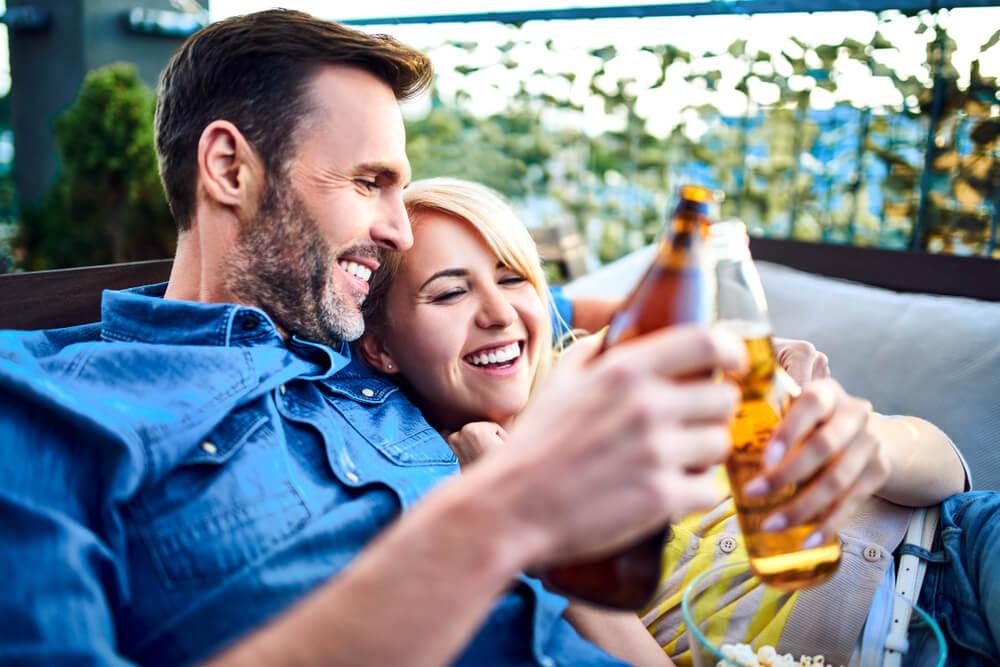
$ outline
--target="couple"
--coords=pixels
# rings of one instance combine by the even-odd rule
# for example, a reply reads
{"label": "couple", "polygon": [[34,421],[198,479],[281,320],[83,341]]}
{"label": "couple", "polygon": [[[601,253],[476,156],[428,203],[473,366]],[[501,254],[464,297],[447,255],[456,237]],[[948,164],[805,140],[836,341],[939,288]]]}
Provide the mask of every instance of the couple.
{"label": "couple", "polygon": [[[733,387],[685,380],[705,370],[738,370],[747,363],[740,340],[697,328],[677,328],[611,351],[593,361],[594,343],[575,344],[526,405],[526,391],[487,411],[459,385],[439,412],[428,400],[428,415],[461,452],[482,440],[464,421],[487,420],[505,425],[503,443],[458,476],[454,453],[395,383],[351,354],[347,344],[363,333],[361,307],[382,256],[413,250],[422,223],[411,226],[402,195],[410,175],[398,102],[428,86],[432,72],[425,56],[384,37],[366,35],[295,12],[271,11],[227,20],[205,28],[184,44],[163,73],[155,123],[162,180],[181,233],[169,284],[104,295],[101,322],[64,330],[0,334],[0,560],[9,575],[0,596],[0,661],[18,664],[369,664],[537,664],[610,665],[659,659],[606,630],[631,619],[572,609],[522,572],[561,560],[596,556],[720,501],[718,486],[707,468],[726,455],[726,426],[737,401]],[[493,342],[516,342],[523,359],[506,370],[535,375],[549,356],[544,293],[498,243],[487,246],[460,221],[449,220],[444,241],[492,263],[492,284],[464,254],[433,269],[466,284],[418,294],[405,281],[429,279],[407,254],[385,292],[383,316],[360,349],[388,374],[402,366],[413,399],[460,377],[494,377],[505,369],[479,370],[481,354],[425,369],[411,352],[425,343],[465,355]],[[825,461],[834,461],[800,505],[786,509],[783,521],[796,522],[831,506],[823,530],[836,532],[873,491],[898,502],[932,503],[961,486],[961,464],[928,424],[869,419],[864,406],[827,379],[813,383],[783,427],[787,443],[813,433],[761,481],[761,486],[806,478]],[[475,287],[482,306],[470,318],[467,296],[450,315],[430,310],[432,299]],[[413,331],[424,317],[442,328],[421,343]],[[469,340],[446,338],[465,325]],[[512,335],[493,336],[508,321]],[[412,330],[393,329],[407,317]]]}
{"label": "couple", "polygon": [[[552,301],[533,241],[512,210],[491,190],[470,182],[443,178],[414,182],[403,193],[413,232],[413,246],[404,253],[387,253],[374,279],[365,307],[365,331],[358,346],[364,359],[374,368],[395,378],[433,426],[443,431],[464,469],[490,451],[502,448],[519,415],[556,360],[551,341],[562,320],[595,328],[605,324],[615,304],[594,301],[569,304],[557,291]],[[823,653],[832,664],[848,664],[879,590],[892,582],[891,554],[900,543],[912,506],[932,505],[963,489],[966,471],[948,438],[931,425],[916,418],[869,416],[869,406],[849,398],[827,412],[822,402],[839,400],[824,357],[802,341],[776,341],[778,358],[806,391],[775,436],[776,441],[805,442],[803,449],[762,481],[780,488],[790,467],[801,466],[806,477],[822,470],[801,505],[771,516],[791,522],[827,514],[827,526],[843,525],[840,534],[845,551],[843,567],[825,586],[789,594],[762,587],[745,572],[725,581],[727,604],[718,606],[713,623],[725,622],[733,642],[761,641],[797,655]],[[683,585],[712,566],[746,559],[732,500],[728,496],[704,512],[677,520],[663,557],[666,573],[652,605],[640,614],[649,632],[634,614],[601,611],[571,602],[564,614],[579,633],[610,652],[638,665],[671,664],[665,654],[685,665],[692,660],[679,609]],[[845,487],[866,487],[865,473],[876,476],[882,462],[865,458],[865,448],[874,445],[892,473],[860,507],[836,505]],[[858,655],[881,655],[883,637],[867,634]],[[575,364],[578,355],[593,355],[592,340],[568,352],[561,362]],[[836,604],[839,618],[833,623],[828,611]],[[847,443],[837,431],[857,434]],[[729,436],[704,432],[701,439]],[[879,558],[861,555],[874,547]],[[550,323],[548,311],[562,314]]]}

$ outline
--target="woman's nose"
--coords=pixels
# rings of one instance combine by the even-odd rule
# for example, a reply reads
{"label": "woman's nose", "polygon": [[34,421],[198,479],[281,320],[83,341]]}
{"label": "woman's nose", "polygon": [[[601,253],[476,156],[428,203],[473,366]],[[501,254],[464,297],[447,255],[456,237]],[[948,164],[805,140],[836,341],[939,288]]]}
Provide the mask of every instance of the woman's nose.
{"label": "woman's nose", "polygon": [[513,323],[517,317],[517,313],[508,299],[498,289],[492,288],[485,293],[477,315],[477,325],[483,328],[505,328]]}

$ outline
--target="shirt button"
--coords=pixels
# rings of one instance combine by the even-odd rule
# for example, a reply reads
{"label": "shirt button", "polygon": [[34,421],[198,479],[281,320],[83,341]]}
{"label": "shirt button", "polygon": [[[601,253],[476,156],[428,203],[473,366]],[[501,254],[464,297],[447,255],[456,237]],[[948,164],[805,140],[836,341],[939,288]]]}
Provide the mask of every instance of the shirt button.
{"label": "shirt button", "polygon": [[346,475],[347,479],[351,481],[352,483],[356,483],[360,480],[359,479],[358,475],[353,472],[347,472]]}
{"label": "shirt button", "polygon": [[876,562],[880,560],[881,556],[881,551],[878,547],[872,546],[867,546],[863,551],[863,556],[866,561],[872,562]]}
{"label": "shirt button", "polygon": [[542,656],[539,660],[539,664],[543,667],[555,667],[556,663],[551,657],[547,656]]}
{"label": "shirt button", "polygon": [[279,386],[279,392],[283,397],[286,393],[286,386],[283,384]]}
{"label": "shirt button", "polygon": [[205,441],[200,446],[202,450],[206,453],[210,455],[216,454],[218,450],[215,444],[209,441]]}
{"label": "shirt button", "polygon": [[364,388],[360,391],[364,396],[369,398],[374,397],[375,393],[372,389],[368,388]]}
{"label": "shirt button", "polygon": [[737,547],[737,542],[734,538],[730,537],[725,537],[720,539],[718,544],[720,548],[723,552],[728,554],[734,552]]}

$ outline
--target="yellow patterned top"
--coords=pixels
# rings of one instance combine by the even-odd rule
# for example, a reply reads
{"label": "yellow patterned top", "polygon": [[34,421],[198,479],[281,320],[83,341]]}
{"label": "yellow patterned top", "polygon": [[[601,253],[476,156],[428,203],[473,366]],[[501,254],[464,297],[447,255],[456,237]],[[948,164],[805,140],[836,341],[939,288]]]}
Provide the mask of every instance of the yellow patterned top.
{"label": "yellow patterned top", "polygon": [[[691,515],[673,526],[673,536],[664,549],[662,562],[663,576],[653,601],[641,614],[642,621],[671,658],[681,667],[692,664],[689,641],[681,610],[681,596],[686,586],[698,575],[718,565],[735,562],[746,562],[748,557],[724,470],[720,466],[718,482],[726,488],[726,499],[708,512]],[[698,598],[694,613],[717,629],[725,629],[726,641],[730,643],[759,643],[777,646],[799,594],[763,586],[748,570],[736,570],[711,586],[712,590]]]}

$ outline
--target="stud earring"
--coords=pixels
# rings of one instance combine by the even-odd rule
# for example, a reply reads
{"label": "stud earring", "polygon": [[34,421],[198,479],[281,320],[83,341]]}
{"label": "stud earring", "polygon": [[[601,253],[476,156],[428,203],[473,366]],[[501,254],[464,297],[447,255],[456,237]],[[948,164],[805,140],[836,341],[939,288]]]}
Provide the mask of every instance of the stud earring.
{"label": "stud earring", "polygon": [[391,363],[387,363],[386,366],[387,370],[391,370],[393,368],[393,364]]}

